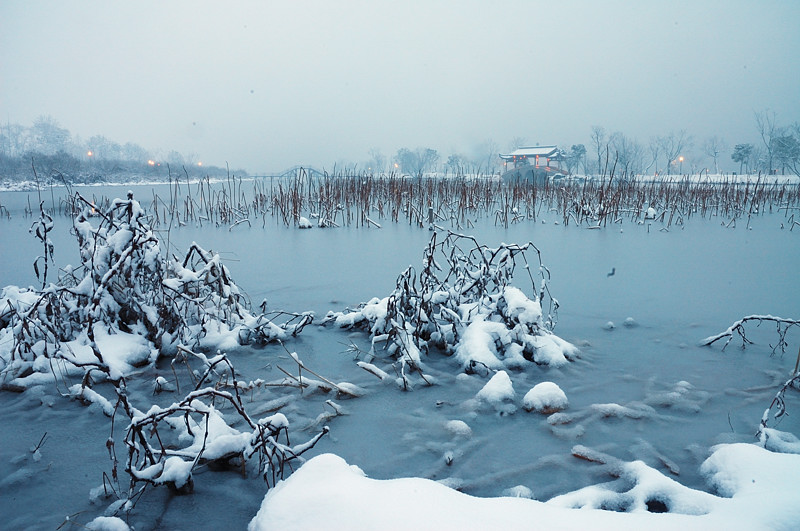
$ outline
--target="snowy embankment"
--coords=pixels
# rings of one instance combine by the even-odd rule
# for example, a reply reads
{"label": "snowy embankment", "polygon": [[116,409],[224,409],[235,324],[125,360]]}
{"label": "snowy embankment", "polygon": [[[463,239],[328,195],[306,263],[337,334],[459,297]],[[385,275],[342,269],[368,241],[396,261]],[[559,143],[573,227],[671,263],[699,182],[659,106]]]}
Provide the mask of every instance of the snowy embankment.
{"label": "snowy embankment", "polygon": [[[727,173],[711,174],[703,172],[695,173],[664,175],[634,175],[634,180],[639,184],[656,183],[665,183],[682,184],[686,183],[699,184],[756,184],[779,185],[800,183],[800,176],[794,175],[772,175],[757,173],[745,174]],[[591,180],[602,180],[600,176],[574,174],[565,178],[569,180],[576,181]]]}
{"label": "snowy embankment", "polygon": [[[371,480],[357,467],[332,454],[324,454],[310,460],[291,476],[269,491],[249,527],[250,531],[272,529],[369,529],[393,527],[425,529],[604,529],[795,529],[800,519],[800,510],[797,480],[800,475],[800,455],[776,454],[750,444],[719,445],[700,469],[718,496],[684,487],[641,462],[625,463],[620,471],[621,479],[633,485],[625,493],[614,492],[607,484],[590,487],[543,502],[519,498],[478,498],[464,494],[431,480],[416,478]],[[649,512],[664,506],[671,512],[665,514]],[[409,509],[398,515],[398,500]],[[620,512],[600,510],[616,504]]]}

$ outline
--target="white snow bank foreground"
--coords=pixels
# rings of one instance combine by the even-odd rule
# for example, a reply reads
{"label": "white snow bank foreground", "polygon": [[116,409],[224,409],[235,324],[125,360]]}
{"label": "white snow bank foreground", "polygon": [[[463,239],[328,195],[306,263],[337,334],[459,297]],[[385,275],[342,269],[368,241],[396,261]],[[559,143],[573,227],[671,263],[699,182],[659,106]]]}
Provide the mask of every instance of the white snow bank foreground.
{"label": "white snow bank foreground", "polygon": [[[310,460],[291,476],[270,490],[249,526],[250,531],[273,529],[410,529],[602,529],[729,530],[736,529],[759,530],[797,529],[800,524],[800,455],[776,454],[750,444],[719,445],[701,468],[709,483],[723,498],[683,487],[652,469],[638,477],[639,484],[633,490],[650,490],[668,499],[677,490],[682,501],[680,507],[691,506],[693,514],[653,513],[635,505],[629,512],[615,512],[589,508],[576,509],[523,498],[478,498],[464,494],[433,481],[419,478],[384,480],[369,479],[358,467],[349,465],[341,458],[332,454],[324,454]],[[583,498],[591,496],[591,488],[581,490]]]}

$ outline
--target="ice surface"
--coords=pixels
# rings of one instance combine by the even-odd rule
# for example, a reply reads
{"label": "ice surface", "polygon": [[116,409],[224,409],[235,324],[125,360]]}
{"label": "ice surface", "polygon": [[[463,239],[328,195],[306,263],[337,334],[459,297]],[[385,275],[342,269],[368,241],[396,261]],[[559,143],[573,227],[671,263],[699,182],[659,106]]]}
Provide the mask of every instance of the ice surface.
{"label": "ice surface", "polygon": [[[424,352],[422,362],[439,383],[404,393],[357,366],[356,359],[367,361],[394,379],[397,368],[378,345],[372,355],[362,332],[309,327],[309,334],[291,345],[307,365],[335,381],[349,381],[367,391],[363,397],[345,402],[345,413],[330,420],[331,434],[311,453],[334,452],[380,480],[413,476],[456,486],[472,496],[493,497],[522,485],[542,500],[615,481],[607,466],[574,458],[570,448],[579,443],[628,463],[639,461],[696,492],[707,488],[700,466],[716,443],[752,440],[762,412],[794,366],[794,356],[770,356],[774,328],[754,328],[748,350],[697,347],[699,339],[711,336],[743,316],[766,311],[785,316],[796,314],[798,290],[791,282],[800,256],[796,232],[779,231],[783,215],[753,217],[753,232],[721,228],[717,220],[691,222],[668,233],[626,223],[624,235],[615,230],[578,231],[574,227],[521,223],[504,230],[479,220],[473,234],[487,242],[535,240],[553,274],[550,287],[561,303],[557,335],[581,347],[581,357],[561,366],[502,367],[520,393],[543,381],[553,381],[569,395],[570,410],[551,416],[558,424],[528,414],[504,417],[465,407],[487,382],[490,373],[462,374],[455,359]],[[315,310],[321,315],[393,290],[397,272],[415,262],[430,236],[429,231],[386,223],[381,231],[340,230],[306,231],[273,226],[238,231],[188,225],[171,231],[172,244],[182,249],[195,239],[216,250],[253,301],[268,299],[271,307]],[[12,495],[0,497],[0,510],[10,528],[58,528],[66,515],[82,511],[82,523],[103,512],[112,499],[90,506],[87,493],[102,482],[102,471],[110,473],[108,451],[109,421],[98,404],[88,408],[60,396],[67,386],[54,387],[52,372],[45,386],[33,383],[25,393],[0,393],[0,447],[9,458],[0,460],[0,478],[14,478]],[[197,488],[192,496],[169,497],[163,488],[149,489],[130,518],[136,528],[176,528],[191,525],[243,528],[257,511],[266,489],[256,470],[218,472],[202,466],[194,475]],[[257,348],[236,346],[230,353],[244,382],[259,382],[244,392],[254,419],[280,411],[294,427],[311,426],[333,394],[264,386],[281,377],[275,366],[297,367],[278,345]],[[0,249],[14,249],[15,253],[0,253],[0,285],[28,285],[32,278],[30,259],[41,250],[28,242],[29,219],[2,220]],[[128,393],[137,406],[168,405],[178,396],[172,393],[152,394],[156,375],[174,379],[167,359],[128,380]],[[771,520],[760,509],[736,522],[721,519],[719,528],[782,528],[798,520],[794,504],[783,501]],[[588,510],[588,521],[567,519],[563,522],[596,529],[608,518],[613,528],[661,526],[651,515],[620,515]],[[57,217],[53,237],[59,262],[76,262],[64,222]],[[799,433],[796,391],[786,394],[789,413],[777,427],[784,433]],[[601,493],[609,499],[623,499],[635,485],[623,478]],[[741,512],[754,510],[746,489],[722,500],[730,510],[743,501]],[[468,424],[472,438],[458,437],[442,426],[456,418]],[[640,326],[601,330],[608,320],[620,323],[633,314]],[[176,366],[182,392],[191,387],[189,372],[182,365]],[[68,387],[80,382],[80,376],[56,370]],[[92,389],[113,400],[113,390],[97,381]],[[36,462],[31,451],[47,430],[48,436]],[[664,519],[691,528],[681,515],[667,514]],[[792,438],[769,435],[768,444],[786,442],[791,449]],[[691,515],[691,521],[717,522],[714,510],[707,517]],[[38,500],[34,512],[17,502],[21,498]],[[786,338],[795,353],[797,338],[793,329]],[[346,351],[354,341],[363,353]],[[325,256],[341,256],[341,260],[320,262]],[[450,467],[442,459],[448,453],[454,457]],[[618,270],[613,277],[605,276],[613,265]],[[122,452],[117,424],[118,458]]]}

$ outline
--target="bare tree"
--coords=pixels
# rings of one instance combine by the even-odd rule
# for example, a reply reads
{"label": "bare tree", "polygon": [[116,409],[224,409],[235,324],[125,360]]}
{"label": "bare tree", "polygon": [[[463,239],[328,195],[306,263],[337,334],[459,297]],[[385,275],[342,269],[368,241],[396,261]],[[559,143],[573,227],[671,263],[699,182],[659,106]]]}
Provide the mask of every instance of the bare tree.
{"label": "bare tree", "polygon": [[7,122],[5,126],[2,127],[3,147],[3,154],[10,157],[19,156],[23,154],[26,150],[27,137],[26,132],[26,128],[20,124]]}
{"label": "bare tree", "polygon": [[485,168],[486,173],[493,173],[499,163],[499,157],[500,149],[498,144],[492,138],[488,138],[475,148],[477,153],[476,161],[479,167]]}
{"label": "bare tree", "polygon": [[66,151],[70,141],[70,134],[67,129],[60,127],[59,123],[51,116],[48,115],[38,116],[31,129],[32,136],[37,150],[44,154],[50,155],[60,151]]}
{"label": "bare tree", "polygon": [[94,135],[87,140],[85,146],[94,154],[92,155],[98,159],[107,160],[118,160],[122,158],[122,148],[118,143],[113,141],[102,135]]}
{"label": "bare tree", "polygon": [[623,168],[623,173],[627,175],[642,173],[642,165],[644,150],[642,146],[638,142],[631,138],[627,137],[621,132],[614,132],[609,138],[609,144],[613,152],[615,152],[619,167]]}
{"label": "bare tree", "polygon": [[764,145],[765,153],[765,160],[768,171],[771,175],[773,169],[774,145],[772,140],[780,131],[777,125],[776,113],[767,109],[761,112],[756,112],[755,117],[757,129]]}
{"label": "bare tree", "polygon": [[407,148],[401,148],[395,156],[395,160],[399,165],[402,171],[407,174],[420,176],[429,171],[435,171],[440,157],[438,152],[434,149],[420,147],[413,151]]}
{"label": "bare tree", "polygon": [[526,146],[528,140],[524,137],[518,136],[513,138],[509,141],[508,148],[509,151],[513,151],[521,147]]}
{"label": "bare tree", "polygon": [[659,171],[658,165],[657,163],[660,152],[660,145],[658,137],[651,137],[649,141],[648,147],[648,151],[650,156],[650,161],[644,169],[644,171],[649,173],[651,168],[655,167],[654,172],[656,175]]}
{"label": "bare tree", "polygon": [[605,139],[606,135],[605,129],[601,126],[592,126],[591,131],[591,139],[593,143],[597,157],[597,174],[601,173],[603,167],[602,162],[602,156],[605,151],[606,153],[607,144]]}
{"label": "bare tree", "polygon": [[380,173],[385,171],[387,163],[387,159],[378,148],[371,148],[368,153],[370,158],[369,157],[368,167],[374,172]]}
{"label": "bare tree", "polygon": [[125,160],[143,163],[150,158],[147,150],[146,150],[141,146],[135,143],[128,142],[121,147],[122,155]]}
{"label": "bare tree", "polygon": [[721,153],[728,150],[727,145],[724,140],[716,136],[713,136],[706,139],[702,148],[704,154],[712,158],[714,162],[714,166],[715,174],[719,174],[718,158]]}
{"label": "bare tree", "polygon": [[691,139],[685,130],[682,130],[677,133],[671,131],[667,136],[659,137],[658,142],[662,150],[666,157],[667,173],[671,175],[671,167],[675,162],[683,151],[689,147],[691,143]]}

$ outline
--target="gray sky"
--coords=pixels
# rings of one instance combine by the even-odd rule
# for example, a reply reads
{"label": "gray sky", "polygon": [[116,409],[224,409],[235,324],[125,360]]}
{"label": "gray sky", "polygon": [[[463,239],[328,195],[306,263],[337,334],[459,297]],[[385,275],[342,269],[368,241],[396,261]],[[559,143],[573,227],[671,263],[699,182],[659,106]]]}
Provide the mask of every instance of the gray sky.
{"label": "gray sky", "polygon": [[588,144],[592,124],[622,132],[646,144],[650,137],[686,128],[699,145],[707,136],[720,135],[730,144],[757,140],[753,112],[770,108],[784,125],[800,119],[800,4],[797,0],[657,1],[373,1],[213,2],[141,1],[129,2],[4,0],[0,5],[0,118],[30,126],[36,117],[47,113],[83,139],[99,133],[121,143],[133,141],[147,148],[174,149],[213,164],[245,168],[252,173],[277,171],[298,163],[330,168],[338,161],[365,162],[372,147],[391,157],[400,147],[434,147],[445,159],[451,152],[471,153],[489,137],[505,152],[512,137],[525,137],[529,143]]}

